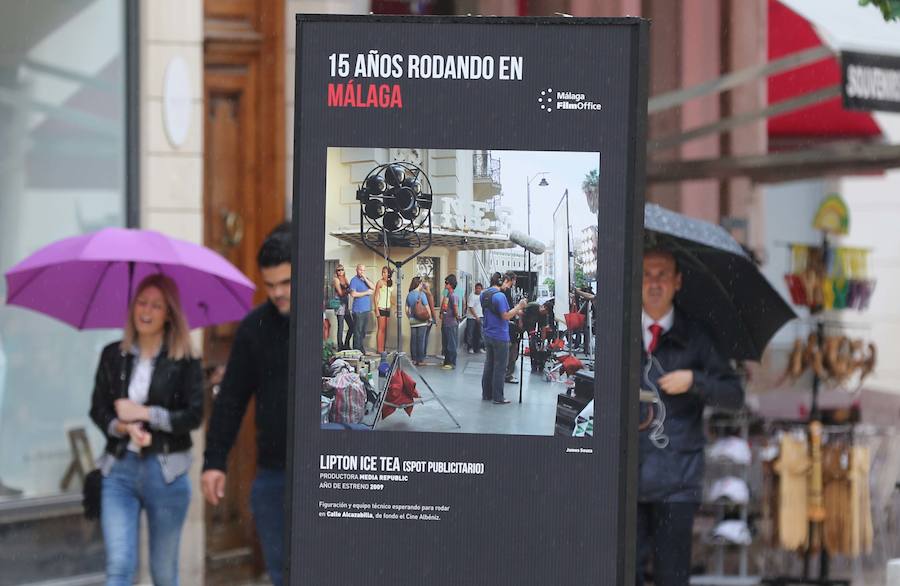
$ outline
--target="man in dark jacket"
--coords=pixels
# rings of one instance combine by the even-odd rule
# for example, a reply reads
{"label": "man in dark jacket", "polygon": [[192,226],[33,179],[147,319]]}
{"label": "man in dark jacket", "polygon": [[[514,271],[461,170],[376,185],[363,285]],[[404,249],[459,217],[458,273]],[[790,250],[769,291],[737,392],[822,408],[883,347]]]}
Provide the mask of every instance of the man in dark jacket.
{"label": "man in dark jacket", "polygon": [[214,402],[207,432],[203,471],[201,481],[204,498],[215,507],[224,496],[227,458],[236,438],[251,395],[256,397],[257,474],[252,487],[251,506],[269,577],[275,586],[283,584],[284,548],[284,473],[286,458],[286,443],[291,271],[291,244],[290,225],[285,223],[275,229],[262,244],[257,259],[268,300],[249,313],[242,321],[236,333],[222,383]]}
{"label": "man in dark jacket", "polygon": [[663,430],[658,430],[653,425],[640,433],[637,534],[638,540],[636,583],[643,585],[643,571],[652,553],[655,586],[688,585],[690,576],[692,529],[694,516],[701,500],[704,469],[704,436],[702,415],[705,405],[736,410],[743,405],[744,395],[740,381],[727,360],[717,349],[713,339],[700,323],[687,319],[673,304],[674,296],[681,286],[682,278],[671,252],[652,250],[645,253],[643,266],[642,306],[642,389],[657,389],[666,413]]}

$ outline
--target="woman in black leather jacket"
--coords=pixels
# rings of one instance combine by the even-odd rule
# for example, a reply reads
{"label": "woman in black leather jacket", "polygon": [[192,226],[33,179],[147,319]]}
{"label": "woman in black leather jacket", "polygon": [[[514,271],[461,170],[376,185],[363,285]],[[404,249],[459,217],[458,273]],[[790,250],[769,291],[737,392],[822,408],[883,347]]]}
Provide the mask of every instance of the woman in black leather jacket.
{"label": "woman in black leather jacket", "polygon": [[157,586],[178,585],[178,554],[181,531],[190,501],[190,483],[187,475],[191,462],[191,431],[201,424],[203,413],[202,373],[200,362],[193,354],[188,329],[174,281],[164,275],[151,275],[140,283],[130,305],[122,341],[104,347],[96,375],[90,416],[107,438],[107,445],[99,463],[102,474],[101,522],[106,550],[107,586],[131,585],[137,568],[140,509],[147,511],[152,581]]}

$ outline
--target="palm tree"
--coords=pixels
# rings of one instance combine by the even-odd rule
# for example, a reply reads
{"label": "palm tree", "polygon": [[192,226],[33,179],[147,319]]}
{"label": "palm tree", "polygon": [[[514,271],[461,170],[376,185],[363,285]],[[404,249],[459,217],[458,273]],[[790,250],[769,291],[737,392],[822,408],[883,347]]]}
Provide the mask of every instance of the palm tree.
{"label": "palm tree", "polygon": [[594,169],[586,174],[582,183],[582,188],[587,200],[587,202],[592,213],[597,213],[599,206],[599,169]]}

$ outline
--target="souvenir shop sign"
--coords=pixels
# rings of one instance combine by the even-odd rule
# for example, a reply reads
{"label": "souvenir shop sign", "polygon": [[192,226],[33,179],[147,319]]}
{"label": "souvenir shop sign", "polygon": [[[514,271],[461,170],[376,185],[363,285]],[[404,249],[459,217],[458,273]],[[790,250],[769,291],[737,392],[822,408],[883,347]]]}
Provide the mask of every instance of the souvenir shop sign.
{"label": "souvenir shop sign", "polygon": [[[291,381],[288,420],[288,573],[290,585],[468,585],[625,584],[633,582],[636,507],[639,349],[635,333],[639,328],[649,23],[641,19],[398,17],[299,15],[297,21],[293,193],[295,260],[292,288]],[[356,264],[387,265],[379,250],[390,247],[402,265],[393,287],[405,295],[417,262],[405,260],[430,242],[449,263],[464,263],[472,250],[511,247],[515,241],[505,235],[501,247],[482,224],[448,227],[430,217],[447,213],[443,205],[480,174],[472,152],[589,153],[599,170],[598,263],[597,359],[595,364],[593,437],[553,436],[558,386],[502,406],[481,400],[481,364],[446,374],[464,382],[451,389],[437,379],[440,368],[420,369],[434,384],[396,390],[427,403],[374,403],[394,412],[386,426],[321,424],[324,407],[322,344],[323,295],[322,274],[341,261],[352,278]],[[384,382],[368,359],[356,357],[358,376],[341,374],[347,381],[339,416],[350,420],[360,414],[352,402],[368,400],[357,380],[370,381],[377,398]],[[516,413],[523,419],[538,413],[549,434],[516,431],[515,425],[489,433],[472,431],[474,418],[489,422]],[[527,178],[542,171],[539,155],[534,168],[504,185],[510,197],[523,197]],[[426,432],[397,430],[396,421],[420,422],[430,408],[439,426]],[[410,336],[410,317],[403,316],[400,330]],[[518,394],[507,384],[507,399]],[[396,346],[389,331],[388,351]],[[552,194],[558,201],[564,185]]]}
{"label": "souvenir shop sign", "polygon": [[842,71],[842,93],[844,108],[873,111],[900,112],[900,57],[896,56],[870,54],[844,51],[841,55]]}

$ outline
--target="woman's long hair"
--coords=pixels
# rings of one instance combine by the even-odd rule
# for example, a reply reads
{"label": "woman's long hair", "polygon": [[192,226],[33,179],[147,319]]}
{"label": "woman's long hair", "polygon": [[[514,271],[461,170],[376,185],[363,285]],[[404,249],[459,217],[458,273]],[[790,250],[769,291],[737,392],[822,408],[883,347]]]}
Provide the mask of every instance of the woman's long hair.
{"label": "woman's long hair", "polygon": [[422,280],[420,276],[417,276],[413,277],[410,283],[408,291],[411,292],[418,287]]}
{"label": "woman's long hair", "polygon": [[155,287],[162,293],[167,309],[166,322],[164,328],[163,342],[167,349],[168,358],[175,360],[193,357],[194,353],[191,342],[189,328],[181,306],[177,285],[171,278],[162,274],[153,274],[142,280],[138,286],[129,304],[128,315],[120,348],[127,353],[137,341],[138,334],[134,321],[135,306],[140,295],[149,287]]}
{"label": "woman's long hair", "polygon": [[[346,276],[346,271],[343,265],[339,264],[335,269],[335,278],[337,278],[339,283],[344,287],[349,286],[349,282]],[[344,274],[338,275],[338,271],[343,271]]]}

